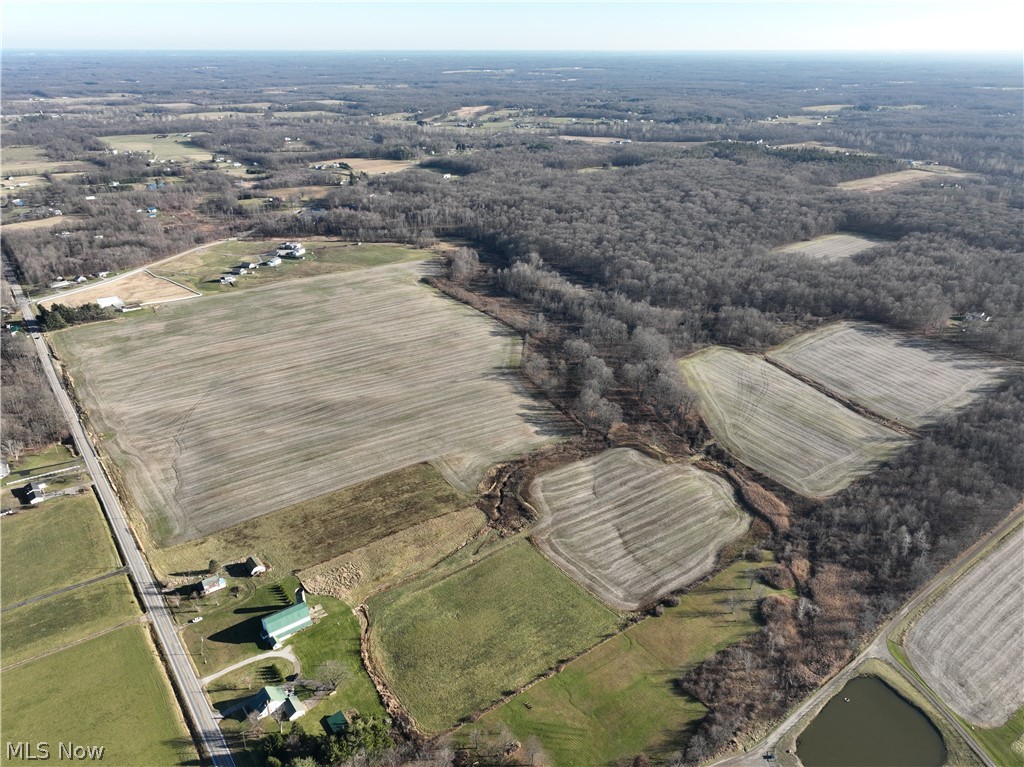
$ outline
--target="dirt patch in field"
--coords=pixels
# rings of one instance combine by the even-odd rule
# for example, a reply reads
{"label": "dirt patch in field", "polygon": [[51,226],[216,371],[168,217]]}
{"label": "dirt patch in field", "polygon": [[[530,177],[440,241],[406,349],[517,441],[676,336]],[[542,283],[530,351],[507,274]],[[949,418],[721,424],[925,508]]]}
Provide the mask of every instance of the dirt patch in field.
{"label": "dirt patch in field", "polygon": [[371,175],[380,175],[402,171],[416,165],[417,161],[353,158],[337,158],[339,159],[323,161],[325,164],[336,163],[345,163],[354,171]]}
{"label": "dirt patch in field", "polygon": [[351,605],[358,605],[380,590],[428,569],[471,539],[487,521],[478,509],[470,508],[425,521],[351,552],[300,572],[299,577],[309,592],[336,597]]}
{"label": "dirt patch in field", "polygon": [[78,290],[40,302],[40,305],[48,308],[56,303],[72,307],[76,307],[91,303],[96,303],[100,298],[117,297],[124,303],[154,304],[199,297],[201,294],[169,280],[155,275],[147,271],[142,271],[94,284],[82,290]]}

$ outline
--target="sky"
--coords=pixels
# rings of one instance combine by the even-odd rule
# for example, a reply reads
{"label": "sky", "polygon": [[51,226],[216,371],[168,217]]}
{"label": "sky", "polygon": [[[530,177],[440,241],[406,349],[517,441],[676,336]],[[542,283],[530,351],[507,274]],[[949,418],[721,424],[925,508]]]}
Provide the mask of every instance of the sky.
{"label": "sky", "polygon": [[915,0],[908,2],[773,2],[673,2],[544,2],[528,0],[497,2],[387,2],[216,0],[119,0],[115,2],[28,0],[1,0],[0,7],[0,41],[4,49],[354,51],[381,50],[652,51],[1021,51],[1020,13],[1014,0]]}

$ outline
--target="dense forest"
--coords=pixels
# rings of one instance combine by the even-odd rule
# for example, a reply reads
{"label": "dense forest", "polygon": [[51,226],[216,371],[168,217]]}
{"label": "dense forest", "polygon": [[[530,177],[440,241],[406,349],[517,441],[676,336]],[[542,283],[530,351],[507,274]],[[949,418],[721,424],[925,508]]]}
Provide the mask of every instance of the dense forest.
{"label": "dense forest", "polygon": [[[594,436],[631,428],[690,452],[704,446],[709,434],[675,365],[678,357],[715,343],[757,353],[813,327],[841,319],[867,320],[1024,362],[1024,138],[1019,61],[904,58],[869,67],[853,56],[812,62],[796,57],[649,56],[642,61],[613,57],[424,55],[410,60],[376,55],[243,56],[180,55],[172,71],[158,57],[4,58],[5,143],[36,148],[52,161],[89,162],[88,171],[46,175],[48,185],[4,194],[5,219],[17,194],[30,219],[59,205],[67,219],[58,227],[4,231],[2,247],[28,284],[39,287],[58,277],[136,266],[224,236],[272,238],[327,235],[368,242],[453,243],[447,275],[431,280],[439,289],[495,315],[525,335],[523,373]],[[775,492],[792,515],[762,544],[775,550],[779,564],[764,570],[764,579],[796,588],[799,599],[766,598],[760,605],[762,631],[677,679],[677,687],[712,709],[684,754],[695,763],[724,748],[738,731],[774,718],[848,660],[860,641],[913,590],[1008,512],[1024,493],[1024,382],[1005,381],[1000,391],[930,428],[888,465],[825,501],[797,498],[760,476],[749,479]],[[3,339],[4,436],[32,446],[61,436],[59,418],[27,394],[39,375],[24,338]],[[210,159],[184,164],[110,151],[103,135],[184,133]],[[781,246],[840,231],[870,237],[876,244],[849,258],[826,260],[777,250]],[[935,164],[965,171],[866,194],[838,184]],[[403,172],[377,175],[319,166],[342,157],[417,161]],[[272,740],[271,758],[318,757],[339,744]],[[782,120],[808,106],[846,105],[821,119]],[[951,317],[983,311],[992,322],[954,325]],[[724,450],[708,451],[727,470],[746,472]],[[226,154],[243,169],[230,175],[217,156]],[[100,100],[86,109],[65,98],[86,95]],[[77,319],[55,313],[52,330]],[[159,219],[139,214],[149,205],[160,208]],[[451,116],[473,105],[486,105],[469,116]],[[241,204],[267,195],[266,205]]]}

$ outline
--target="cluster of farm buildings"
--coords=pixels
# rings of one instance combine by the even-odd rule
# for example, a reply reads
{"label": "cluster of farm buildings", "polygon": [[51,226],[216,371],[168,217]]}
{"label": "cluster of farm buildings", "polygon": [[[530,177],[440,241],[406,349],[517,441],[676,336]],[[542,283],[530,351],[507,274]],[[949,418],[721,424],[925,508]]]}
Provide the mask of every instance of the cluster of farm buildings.
{"label": "cluster of farm buildings", "polygon": [[222,284],[234,284],[239,276],[246,275],[262,266],[275,267],[279,266],[284,258],[296,260],[301,260],[305,258],[306,250],[301,242],[284,242],[274,250],[270,252],[261,260],[250,257],[243,258],[239,264],[226,273],[222,274],[218,281]]}

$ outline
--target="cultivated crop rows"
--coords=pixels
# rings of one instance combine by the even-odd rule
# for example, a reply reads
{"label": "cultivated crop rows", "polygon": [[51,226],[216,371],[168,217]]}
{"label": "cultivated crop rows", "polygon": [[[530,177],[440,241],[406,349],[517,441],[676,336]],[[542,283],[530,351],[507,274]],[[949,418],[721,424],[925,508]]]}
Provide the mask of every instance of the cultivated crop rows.
{"label": "cultivated crop rows", "polygon": [[99,432],[113,436],[112,450],[127,477],[139,477],[134,494],[164,540],[181,541],[422,461],[434,461],[453,484],[471,491],[489,464],[564,435],[564,423],[550,406],[530,396],[515,372],[521,341],[488,318],[417,283],[425,265],[409,264],[309,279],[177,304],[128,323],[78,328],[62,335],[61,344]]}
{"label": "cultivated crop rows", "polygon": [[826,386],[875,412],[911,427],[917,427],[970,402],[993,387],[1009,367],[992,359],[954,349],[944,344],[914,338],[869,324],[842,322],[801,336],[778,348],[770,356],[786,366]]}
{"label": "cultivated crop rows", "polygon": [[867,473],[910,442],[899,434],[853,412],[837,402],[759,358],[720,347],[713,347],[681,360],[680,367],[688,383],[698,394],[702,411],[713,433],[738,458],[749,466],[799,493],[810,496],[830,495],[845,487],[858,477]]}
{"label": "cultivated crop rows", "polygon": [[535,533],[539,546],[572,577],[616,608],[633,610],[663,594],[691,583],[713,567],[718,548],[744,531],[750,520],[738,509],[730,487],[724,480],[684,464],[666,465],[630,449],[615,449],[542,475],[532,484],[531,495],[543,515]]}
{"label": "cultivated crop rows", "polygon": [[800,254],[821,260],[830,261],[847,258],[884,242],[884,240],[856,235],[838,233],[815,238],[808,241],[794,243],[777,249],[778,252]]}
{"label": "cultivated crop rows", "polygon": [[940,697],[960,715],[976,724],[991,727],[1002,725],[1010,715],[1024,704],[1024,664],[1021,660],[1021,639],[1024,635],[1024,569],[1021,565],[1021,553],[1024,549],[1024,528],[1019,528],[930,607],[908,634],[908,653],[915,667]]}

